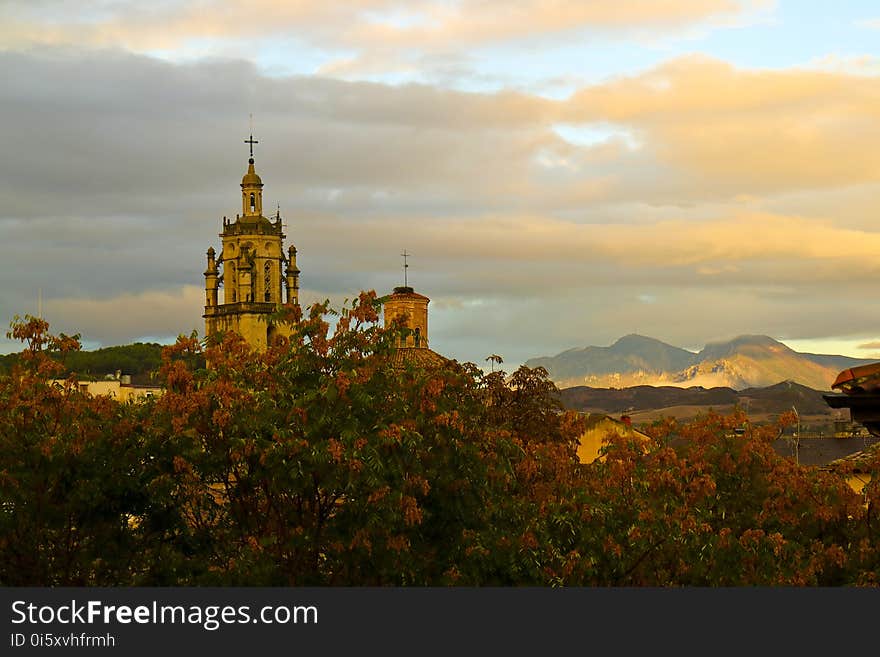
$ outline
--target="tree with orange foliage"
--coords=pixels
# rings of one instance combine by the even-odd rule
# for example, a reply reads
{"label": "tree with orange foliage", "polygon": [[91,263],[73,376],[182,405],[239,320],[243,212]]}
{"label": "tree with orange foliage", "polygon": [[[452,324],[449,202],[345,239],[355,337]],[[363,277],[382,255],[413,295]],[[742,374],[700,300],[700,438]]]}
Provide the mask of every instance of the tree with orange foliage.
{"label": "tree with orange foliage", "polygon": [[148,495],[142,487],[144,453],[141,449],[141,429],[125,407],[105,397],[92,397],[79,391],[74,379],[58,384],[52,381],[63,372],[63,365],[53,358],[79,348],[78,336],[51,336],[46,321],[28,315],[22,320],[16,317],[8,336],[25,342],[25,348],[9,375],[0,378],[0,565],[0,582],[5,585],[109,585],[131,582],[137,567],[138,530],[129,523],[130,515],[146,508]]}
{"label": "tree with orange foliage", "polygon": [[[804,467],[777,455],[769,445],[778,434],[779,427],[748,428],[743,436],[732,432],[746,419],[739,413],[726,417],[711,414],[680,427],[674,421],[656,425],[654,444],[613,437],[605,448],[605,460],[591,464],[586,481],[591,501],[583,508],[579,547],[588,547],[588,555],[570,566],[572,583],[623,586],[685,586],[827,585],[844,583],[847,578],[849,534],[860,511],[860,501],[839,476]],[[669,447],[670,433],[675,433],[679,447]]]}
{"label": "tree with orange foliage", "polygon": [[[164,469],[176,477],[175,507],[181,510],[179,542],[211,545],[207,570],[192,575],[198,581],[296,585],[309,584],[369,584],[516,583],[524,576],[510,566],[518,557],[533,510],[523,503],[522,463],[532,452],[523,448],[527,414],[513,412],[528,403],[536,411],[541,404],[524,385],[531,382],[524,374],[513,378],[512,388],[497,375],[482,376],[474,366],[395,369],[390,358],[401,329],[386,331],[378,325],[378,306],[374,294],[365,294],[329,328],[327,304],[314,305],[307,317],[291,316],[291,338],[279,338],[264,354],[252,353],[237,336],[227,335],[204,350],[210,370],[192,372],[179,357],[201,352],[196,340],[182,340],[168,352],[161,373],[168,389],[152,410],[157,442],[165,446]],[[527,421],[541,421],[541,431],[556,440],[565,432],[568,464],[575,468],[573,430],[562,423],[544,376],[543,399],[548,411]],[[494,404],[506,395],[514,397],[502,415]],[[533,443],[546,443],[548,438],[528,437]]]}
{"label": "tree with orange foliage", "polygon": [[575,456],[581,418],[562,409],[546,370],[521,368],[511,375],[499,370],[486,374],[474,364],[396,367],[391,356],[404,328],[379,326],[376,294],[366,292],[336,316],[327,303],[313,305],[304,316],[298,307],[285,307],[274,320],[291,325],[290,338],[279,337],[263,352],[254,352],[236,335],[217,336],[203,343],[192,335],[165,349],[158,375],[166,390],[159,398],[126,404],[81,393],[73,381],[53,384],[61,366],[46,354],[79,348],[76,338],[50,336],[45,322],[32,318],[14,322],[10,335],[27,343],[14,371],[0,378],[0,583],[7,585],[524,585],[679,586],[828,585],[875,582],[880,558],[875,547],[877,485],[868,488],[868,506],[836,475],[806,468],[776,455],[769,444],[780,428],[748,428],[742,436],[732,431],[746,418],[710,415],[683,426],[669,420],[652,428],[652,442],[608,438],[603,460],[582,466]]}

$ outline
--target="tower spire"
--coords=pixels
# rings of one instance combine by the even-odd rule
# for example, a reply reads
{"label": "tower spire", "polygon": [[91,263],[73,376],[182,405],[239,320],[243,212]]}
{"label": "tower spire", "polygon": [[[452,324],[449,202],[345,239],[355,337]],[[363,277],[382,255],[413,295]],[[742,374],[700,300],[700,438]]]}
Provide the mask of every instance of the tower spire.
{"label": "tower spire", "polygon": [[412,254],[407,253],[405,248],[401,256],[403,257],[404,263],[403,267],[404,271],[404,287],[408,287],[408,273],[407,271],[409,266],[407,260]]}
{"label": "tower spire", "polygon": [[248,140],[244,140],[244,144],[245,143],[249,144],[250,151],[250,155],[251,161],[253,158],[253,145],[260,142],[258,140],[254,140],[253,135],[253,127],[252,114],[250,114],[250,135]]}
{"label": "tower spire", "polygon": [[247,218],[262,217],[262,181],[255,171],[253,153],[253,145],[260,142],[254,139],[251,125],[251,133],[248,139],[243,141],[250,146],[250,155],[247,172],[242,179],[242,204],[243,216]]}

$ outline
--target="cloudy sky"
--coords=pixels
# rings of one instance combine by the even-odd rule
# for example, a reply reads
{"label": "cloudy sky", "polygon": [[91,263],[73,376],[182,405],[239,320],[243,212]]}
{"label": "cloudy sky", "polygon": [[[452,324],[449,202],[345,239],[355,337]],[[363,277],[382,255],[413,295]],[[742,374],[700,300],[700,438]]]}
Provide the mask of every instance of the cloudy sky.
{"label": "cloudy sky", "polygon": [[[41,309],[56,331],[81,332],[87,347],[161,339],[202,329],[204,251],[219,244],[221,217],[239,210],[239,181],[246,168],[249,115],[253,114],[257,169],[263,178],[265,207],[279,207],[298,250],[304,301],[349,299],[363,288],[385,293],[402,282],[401,251],[411,251],[409,283],[430,298],[430,346],[448,356],[481,364],[489,353],[502,354],[507,367],[577,346],[606,345],[632,331],[690,349],[743,333],[767,334],[801,350],[875,357],[880,337],[880,13],[877,2],[808,0],[178,0],[0,1],[0,122],[4,126],[0,178],[0,321]],[[19,348],[0,338],[0,353]]]}

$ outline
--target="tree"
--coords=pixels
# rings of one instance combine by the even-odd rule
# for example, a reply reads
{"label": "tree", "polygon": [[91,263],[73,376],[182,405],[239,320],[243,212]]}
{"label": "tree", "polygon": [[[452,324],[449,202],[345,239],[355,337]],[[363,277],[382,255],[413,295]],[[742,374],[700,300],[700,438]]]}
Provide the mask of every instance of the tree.
{"label": "tree", "polygon": [[51,336],[46,321],[26,315],[23,320],[16,318],[8,335],[27,344],[8,376],[0,377],[0,583],[6,585],[107,585],[131,583],[139,548],[137,530],[128,520],[148,503],[142,475],[144,460],[139,428],[123,406],[101,397],[93,397],[79,392],[74,379],[57,384],[52,381],[64,371],[59,361],[79,348],[78,336]]}
{"label": "tree", "polygon": [[652,427],[650,442],[610,436],[601,461],[582,466],[575,455],[582,418],[561,408],[556,388],[543,368],[485,372],[471,363],[398,368],[391,357],[404,328],[380,328],[376,295],[365,292],[330,325],[328,303],[284,308],[273,321],[290,323],[291,334],[257,353],[233,333],[202,342],[193,334],[164,349],[158,375],[166,390],[158,399],[126,404],[81,393],[73,380],[53,384],[63,367],[58,361],[79,348],[76,336],[51,336],[43,319],[15,320],[9,335],[26,343],[10,374],[0,376],[0,584],[9,585],[574,585],[651,586],[832,585],[878,581],[877,518],[878,484],[869,485],[864,499],[854,494],[837,474],[806,468],[775,454],[769,444],[783,427],[750,428],[736,436],[745,416],[710,414],[686,425],[667,420]]}
{"label": "tree", "polygon": [[[606,459],[590,466],[591,474],[587,479],[593,502],[585,516],[580,544],[593,546],[588,568],[581,565],[578,577],[582,583],[661,586],[680,585],[712,586],[840,584],[853,576],[847,571],[853,519],[861,515],[859,500],[838,476],[801,466],[776,454],[770,446],[780,427],[751,428],[741,437],[731,431],[742,423],[742,413],[726,417],[710,414],[683,427],[671,422],[655,427],[656,444],[613,438],[606,450]],[[679,435],[679,449],[662,446],[670,431]]]}
{"label": "tree", "polygon": [[495,364],[499,364],[503,363],[503,359],[500,355],[494,354],[490,354],[485,360],[490,363],[491,367],[491,371],[494,372],[494,368]]}
{"label": "tree", "polygon": [[[167,448],[158,466],[177,477],[175,504],[187,522],[178,522],[180,544],[210,544],[207,567],[192,576],[201,582],[265,584],[409,584],[541,582],[544,572],[523,566],[522,541],[533,541],[527,531],[538,511],[524,493],[534,489],[539,476],[533,470],[543,468],[526,442],[525,407],[542,413],[541,431],[562,431],[553,398],[535,399],[525,388],[529,384],[548,393],[554,386],[542,387],[524,375],[514,376],[518,390],[509,389],[498,377],[478,375],[475,367],[393,368],[391,356],[399,335],[379,328],[375,295],[366,294],[340,316],[332,335],[325,317],[330,310],[326,304],[313,306],[307,317],[281,315],[276,321],[293,320],[291,339],[279,339],[263,354],[252,353],[236,335],[226,335],[203,351],[212,369],[193,372],[179,357],[199,353],[200,344],[186,339],[167,352],[161,375],[168,389],[153,409],[155,441]],[[572,435],[566,438],[568,465],[575,467]],[[505,414],[491,404],[504,397]]]}

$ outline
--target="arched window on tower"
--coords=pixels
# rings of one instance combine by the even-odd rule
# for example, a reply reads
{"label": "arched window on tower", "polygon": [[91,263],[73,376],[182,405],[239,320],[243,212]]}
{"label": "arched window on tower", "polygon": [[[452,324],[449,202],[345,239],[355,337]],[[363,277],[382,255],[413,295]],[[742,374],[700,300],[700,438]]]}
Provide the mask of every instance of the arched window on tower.
{"label": "arched window on tower", "polygon": [[420,328],[416,327],[414,331],[414,343],[417,348],[421,346],[421,341]]}
{"label": "arched window on tower", "polygon": [[271,267],[270,262],[266,262],[264,268],[264,299],[267,303],[271,301]]}
{"label": "arched window on tower", "polygon": [[251,212],[255,212],[255,194],[251,192],[250,197],[250,208]]}

